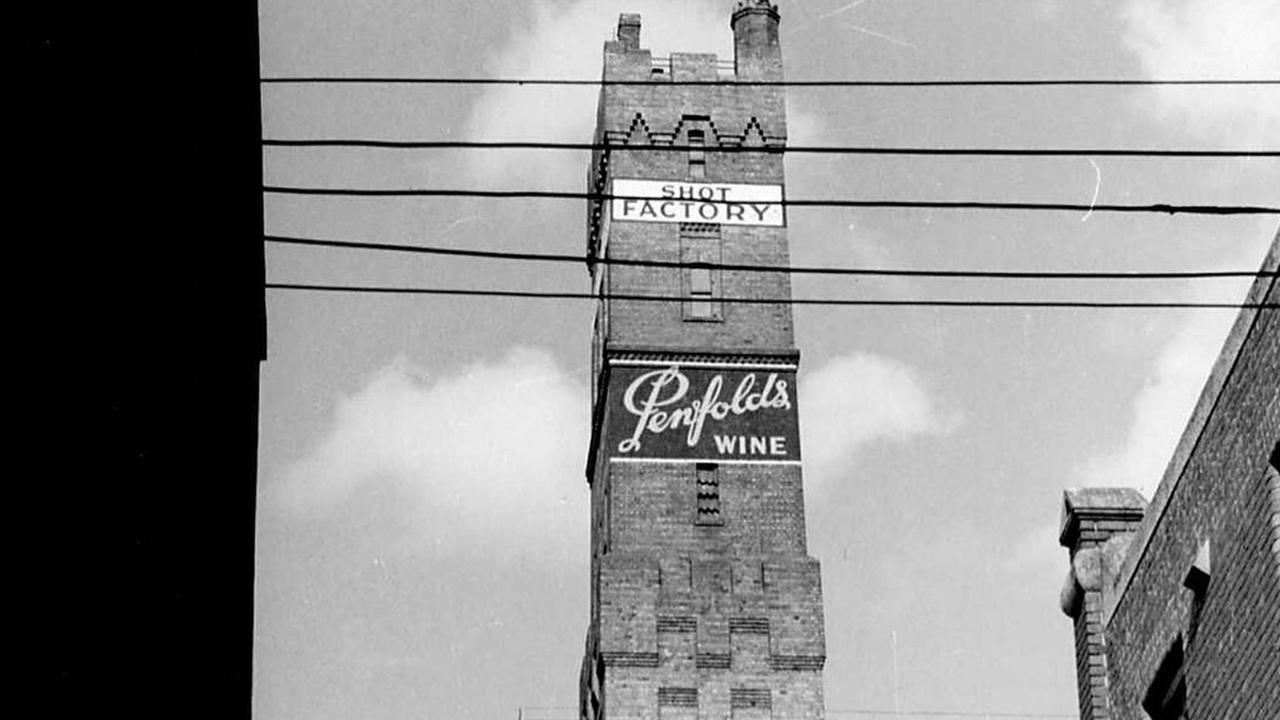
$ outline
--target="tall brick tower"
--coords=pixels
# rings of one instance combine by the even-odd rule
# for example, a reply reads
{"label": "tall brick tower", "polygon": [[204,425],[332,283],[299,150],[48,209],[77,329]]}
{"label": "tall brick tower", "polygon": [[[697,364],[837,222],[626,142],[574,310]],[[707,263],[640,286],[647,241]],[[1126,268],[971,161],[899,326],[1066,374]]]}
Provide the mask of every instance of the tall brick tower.
{"label": "tall brick tower", "polygon": [[[782,80],[778,8],[766,0],[745,0],[731,14],[736,58],[722,63],[715,55],[678,53],[665,60],[640,47],[640,16],[621,15],[616,38],[604,44],[604,81],[599,103],[596,141],[609,147],[593,156],[588,181],[590,190],[614,196],[589,208],[588,254],[595,289],[603,295],[654,295],[676,299],[660,302],[602,298],[598,303],[594,337],[593,437],[586,471],[592,494],[591,616],[581,677],[581,715],[584,720],[822,719],[823,715],[824,622],[818,562],[807,555],[795,381],[799,353],[795,348],[787,273],[727,270],[715,265],[789,266],[782,152],[787,136],[783,89],[754,82]],[[689,265],[677,268],[602,263],[597,261],[658,260]],[[733,298],[784,300],[763,305],[727,302]]]}

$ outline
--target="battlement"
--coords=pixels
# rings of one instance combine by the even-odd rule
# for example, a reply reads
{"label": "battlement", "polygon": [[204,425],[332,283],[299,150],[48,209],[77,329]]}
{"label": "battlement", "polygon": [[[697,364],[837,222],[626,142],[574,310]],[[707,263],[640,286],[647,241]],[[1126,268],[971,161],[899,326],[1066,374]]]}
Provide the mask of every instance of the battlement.
{"label": "battlement", "polygon": [[779,15],[776,6],[766,2],[742,2],[730,21],[734,36],[735,57],[731,60],[723,60],[713,53],[677,52],[666,58],[655,58],[650,50],[641,46],[642,20],[640,14],[620,14],[615,38],[605,42],[604,80],[609,81],[640,82],[721,82],[782,80],[782,69],[779,36]]}

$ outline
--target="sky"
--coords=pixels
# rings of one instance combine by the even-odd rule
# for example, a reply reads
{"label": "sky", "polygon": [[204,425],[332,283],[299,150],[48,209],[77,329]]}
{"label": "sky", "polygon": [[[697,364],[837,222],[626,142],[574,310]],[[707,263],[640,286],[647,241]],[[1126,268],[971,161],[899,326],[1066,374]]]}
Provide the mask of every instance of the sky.
{"label": "sky", "polygon": [[[254,671],[254,716],[263,720],[572,719],[588,615],[588,490],[583,476],[589,421],[591,306],[589,302],[269,292],[269,359],[262,365]],[[809,551],[822,563],[827,634],[826,699],[830,718],[868,709],[1074,714],[1073,638],[1056,600],[1068,566],[1056,537],[1063,487],[1129,485],[1151,496],[1235,314],[1231,311],[795,307]],[[1271,0],[781,0],[783,57],[790,79],[874,79],[1280,77],[1280,5]],[[643,47],[731,55],[730,0],[532,0],[260,0],[262,75],[599,77],[602,46],[623,11],[643,14]],[[1280,135],[1280,92],[1272,88],[808,89],[788,91],[791,144],[1051,147],[1276,148]],[[791,208],[788,231],[794,265],[1069,271],[1256,269],[1276,232],[1276,218]],[[796,155],[787,157],[788,196],[1049,202],[1278,204],[1280,163],[1273,159],[937,158]],[[592,87],[263,86],[263,137],[590,141],[597,99]],[[269,234],[529,252],[582,253],[586,245],[580,201],[265,196]],[[581,191],[588,158],[580,152],[264,149],[267,184],[362,187],[492,187]],[[290,282],[588,291],[586,268],[267,245],[268,279]],[[795,297],[1240,301],[1248,283],[1235,280],[1068,283],[796,276]]]}

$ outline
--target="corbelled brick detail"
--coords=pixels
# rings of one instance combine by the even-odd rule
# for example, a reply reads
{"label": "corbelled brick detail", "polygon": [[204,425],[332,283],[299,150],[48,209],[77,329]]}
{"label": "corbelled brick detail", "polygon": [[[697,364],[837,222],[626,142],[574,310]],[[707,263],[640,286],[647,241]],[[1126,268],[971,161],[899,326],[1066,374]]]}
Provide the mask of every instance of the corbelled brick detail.
{"label": "corbelled brick detail", "polygon": [[[725,365],[795,365],[800,357],[795,349],[789,274],[725,271],[717,275],[720,297],[778,298],[778,304],[723,304],[717,317],[687,321],[685,304],[609,300],[598,304],[593,351],[594,436],[587,471],[592,494],[592,617],[582,675],[583,720],[689,718],[764,720],[821,720],[824,716],[821,675],[826,653],[819,563],[807,554],[802,474],[798,464],[720,464],[715,473],[716,522],[699,522],[698,470],[693,462],[614,462],[599,438],[610,361]],[[610,148],[595,153],[586,179],[591,190],[603,193],[614,179],[784,185],[782,153],[787,134],[784,90],[731,81],[783,79],[776,6],[764,0],[746,0],[732,13],[736,53],[731,74],[713,54],[674,53],[669,60],[655,59],[641,44],[639,17],[623,15],[616,39],[605,43],[603,79],[639,82],[601,88],[596,139]],[[680,270],[597,263],[594,258],[683,262],[689,248],[715,244],[721,264],[790,266],[786,228],[683,223],[613,222],[604,202],[588,209],[588,266],[600,288],[607,293],[680,296],[686,292]],[[686,149],[650,149],[689,145],[693,129],[707,149],[695,165]],[[727,81],[713,86],[681,86],[682,80]],[[714,153],[718,145],[760,150]]]}
{"label": "corbelled brick detail", "polygon": [[1062,610],[1074,620],[1079,706],[1082,720],[1110,720],[1112,712],[1107,676],[1107,656],[1102,614],[1104,596],[1113,583],[1132,533],[1143,517],[1146,501],[1136,491],[1124,489],[1088,488],[1065,491],[1060,543],[1070,550],[1071,567],[1062,596]]}

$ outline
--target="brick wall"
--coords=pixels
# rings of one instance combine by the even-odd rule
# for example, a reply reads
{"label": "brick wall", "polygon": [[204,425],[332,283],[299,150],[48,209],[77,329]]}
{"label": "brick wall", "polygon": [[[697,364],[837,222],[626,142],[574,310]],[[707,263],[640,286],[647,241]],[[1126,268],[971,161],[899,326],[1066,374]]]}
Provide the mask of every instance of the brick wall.
{"label": "brick wall", "polygon": [[[673,53],[668,73],[654,74],[655,61],[649,50],[639,47],[638,22],[623,19],[621,39],[605,44],[605,80],[645,81],[643,85],[604,86],[601,93],[597,140],[613,144],[687,146],[691,129],[703,129],[708,148],[722,145],[760,147],[760,152],[705,153],[705,178],[692,176],[687,150],[630,152],[619,148],[595,155],[589,189],[603,192],[612,178],[640,178],[752,184],[785,184],[782,154],[765,150],[784,146],[787,132],[783,88],[732,85],[702,86],[672,86],[671,81],[714,81],[722,78],[715,54]],[[794,343],[791,313],[786,305],[724,305],[723,323],[683,324],[681,303],[614,301],[609,309],[608,343],[619,346],[656,345],[673,348],[768,349],[791,348]],[[681,261],[679,224],[617,223],[604,227],[608,208],[597,205],[592,212],[589,247],[610,258]],[[782,68],[776,33],[776,18],[757,12],[738,18],[736,74],[727,77],[755,80],[782,79]],[[722,226],[722,263],[788,267],[789,257],[785,228]],[[680,272],[667,268],[641,268],[599,265],[607,291],[617,294],[657,294],[679,296],[682,289]],[[723,273],[722,295],[735,297],[790,298],[790,278],[786,274],[727,272]],[[758,26],[774,25],[773,35]]]}
{"label": "brick wall", "polygon": [[[681,324],[681,303],[614,301],[610,308],[609,344],[735,349],[790,348],[794,343],[791,314],[787,304],[725,305],[723,323]],[[785,139],[785,122],[782,107],[735,118],[718,103],[704,99],[690,107],[687,99],[707,94],[729,96],[742,103],[761,92],[756,88],[728,88],[672,87],[661,84],[653,88],[618,87],[605,90],[602,103],[627,105],[618,127],[636,126],[641,130],[616,132],[630,136],[630,143],[688,145],[685,116],[692,114],[708,117],[707,145],[742,144],[741,135],[764,147],[761,126]],[[765,152],[706,153],[705,179],[691,176],[687,151],[640,151],[612,150],[607,177],[763,184],[783,184],[782,154]],[[677,224],[641,223],[612,223],[604,252],[610,259],[680,261],[682,227]],[[789,256],[785,228],[721,226],[721,263],[788,268]],[[605,274],[604,287],[613,294],[681,295],[681,273],[669,268],[644,268],[600,265],[596,271]],[[790,276],[784,273],[723,272],[722,294],[729,297],[790,298]],[[628,104],[635,99],[638,110]]]}
{"label": "brick wall", "polygon": [[608,464],[609,521],[611,546],[652,553],[731,556],[805,553],[805,530],[801,472],[798,467],[781,465],[723,465],[719,466],[721,508],[726,520],[723,525],[697,525],[696,472],[692,463],[617,463]]}
{"label": "brick wall", "polygon": [[[790,348],[794,343],[790,307],[784,304],[723,304],[723,322],[683,323],[682,302],[667,303],[615,300],[611,304],[608,346],[658,345],[671,348],[771,349]],[[613,226],[608,256],[617,259],[639,259],[679,262],[681,244],[679,224],[630,224],[618,223]],[[787,267],[789,263],[784,232],[770,228],[722,226],[721,230],[722,264],[746,264]],[[608,266],[605,286],[611,294],[682,296],[682,274],[676,269]],[[724,297],[790,298],[790,277],[782,273],[752,273],[724,271],[722,288]]]}
{"label": "brick wall", "polygon": [[[1245,310],[1240,317],[1147,514],[1134,535],[1119,571],[1101,590],[1110,716],[1122,720],[1140,720],[1151,716],[1145,706],[1154,690],[1184,682],[1186,717],[1271,720],[1280,716],[1280,548],[1277,542],[1277,479],[1271,460],[1280,436],[1280,312]],[[1259,278],[1248,299],[1280,304],[1280,287],[1274,278]],[[1263,267],[1274,271],[1280,259],[1280,234]],[[1088,650],[1077,627],[1078,652]]]}
{"label": "brick wall", "polygon": [[[821,593],[818,562],[802,556],[712,558],[613,551],[601,558],[599,639],[596,650],[605,667],[605,718],[651,718],[666,710],[661,700],[675,688],[693,690],[700,718],[739,716],[752,711],[774,718],[822,718],[822,667],[825,655]],[[731,706],[733,692],[757,698],[753,706]]]}

